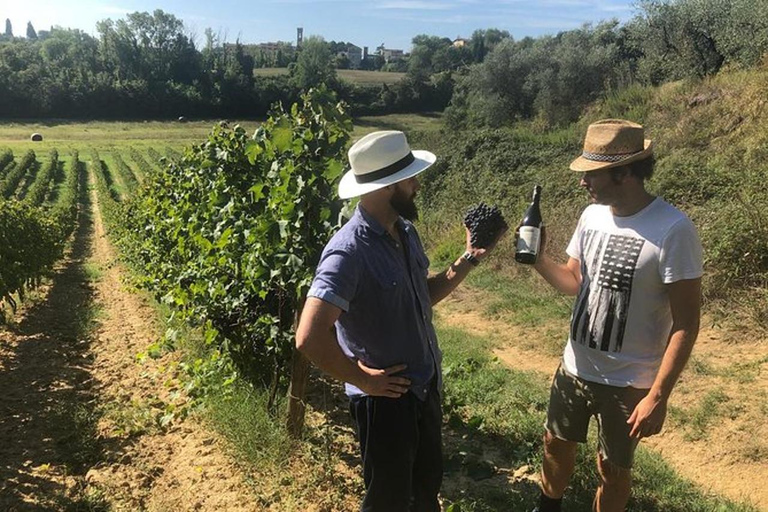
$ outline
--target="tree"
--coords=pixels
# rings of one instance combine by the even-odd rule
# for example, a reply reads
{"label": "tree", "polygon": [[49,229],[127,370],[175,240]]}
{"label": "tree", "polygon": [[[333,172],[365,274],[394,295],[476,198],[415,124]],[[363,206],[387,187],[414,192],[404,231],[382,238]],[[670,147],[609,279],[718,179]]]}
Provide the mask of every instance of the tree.
{"label": "tree", "polygon": [[10,19],[7,18],[5,22],[5,31],[4,35],[10,38],[14,37],[13,36],[12,25]]}
{"label": "tree", "polygon": [[435,56],[441,49],[445,53],[451,45],[451,40],[447,38],[422,34],[414,37],[411,42],[413,46],[409,60],[408,67],[408,72],[411,76],[420,80],[425,80],[434,72]]}
{"label": "tree", "polygon": [[171,80],[182,83],[192,83],[197,76],[199,69],[198,54],[191,39],[184,32],[183,22],[173,15],[158,9],[151,14],[144,12],[134,12],[115,22],[109,19],[98,22],[97,29],[100,34],[102,52],[105,64],[121,80],[144,80],[150,82],[164,82]]}
{"label": "tree", "polygon": [[34,40],[38,38],[37,34],[31,22],[31,21],[27,23],[26,34],[27,39]]}
{"label": "tree", "polygon": [[304,40],[295,66],[291,71],[293,80],[302,89],[306,89],[318,86],[324,83],[330,86],[336,82],[336,71],[334,67],[334,62],[333,55],[329,46],[321,36],[311,36]]}

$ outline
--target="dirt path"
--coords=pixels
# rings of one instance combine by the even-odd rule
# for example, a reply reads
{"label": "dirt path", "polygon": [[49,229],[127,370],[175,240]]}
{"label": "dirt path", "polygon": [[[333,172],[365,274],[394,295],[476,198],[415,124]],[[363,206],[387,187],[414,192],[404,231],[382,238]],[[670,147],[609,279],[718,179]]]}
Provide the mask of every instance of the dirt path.
{"label": "dirt path", "polygon": [[[664,432],[643,442],[645,446],[655,449],[682,475],[700,485],[703,489],[739,500],[749,501],[762,510],[768,510],[768,487],[757,482],[768,482],[768,427],[765,420],[768,400],[768,340],[734,340],[716,328],[702,328],[692,360],[679,382],[671,401],[675,411],[671,411]],[[561,358],[531,347],[531,332],[503,319],[491,319],[480,313],[483,302],[481,293],[461,287],[438,306],[437,311],[443,324],[496,340],[494,354],[512,368],[537,372],[544,383],[548,383]]]}
{"label": "dirt path", "polygon": [[105,235],[95,192],[82,201],[83,213],[72,251],[57,270],[51,286],[42,292],[45,298],[25,311],[11,329],[0,329],[0,444],[0,510],[48,510],[67,509],[102,510],[259,510],[236,465],[229,458],[221,441],[192,417],[163,426],[160,420],[178,395],[180,385],[175,375],[176,357],[173,353],[138,364],[136,354],[147,349],[163,330],[155,311],[139,296],[126,289],[122,277],[123,272]]}

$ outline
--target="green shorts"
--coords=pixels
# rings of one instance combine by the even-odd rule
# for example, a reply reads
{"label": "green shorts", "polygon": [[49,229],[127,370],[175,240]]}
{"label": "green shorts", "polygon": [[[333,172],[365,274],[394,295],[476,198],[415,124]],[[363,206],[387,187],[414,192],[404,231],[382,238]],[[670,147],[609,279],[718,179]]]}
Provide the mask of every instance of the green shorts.
{"label": "green shorts", "polygon": [[598,448],[603,459],[623,468],[631,468],[638,440],[629,437],[631,428],[627,421],[636,406],[648,393],[648,389],[641,389],[630,387],[619,387],[596,383],[584,380],[567,372],[561,364],[556,372],[551,386],[549,407],[545,427],[550,434],[559,439],[581,443],[586,442],[590,417],[595,416],[598,426]]}

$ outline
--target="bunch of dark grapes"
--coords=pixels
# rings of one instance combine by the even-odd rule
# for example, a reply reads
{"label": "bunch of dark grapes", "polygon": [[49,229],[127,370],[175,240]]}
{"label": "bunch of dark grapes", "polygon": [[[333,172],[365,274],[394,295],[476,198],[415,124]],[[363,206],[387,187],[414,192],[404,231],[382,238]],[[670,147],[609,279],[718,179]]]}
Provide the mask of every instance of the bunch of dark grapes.
{"label": "bunch of dark grapes", "polygon": [[482,202],[477,205],[470,208],[466,213],[464,217],[464,224],[470,231],[470,242],[473,247],[482,248],[488,247],[496,238],[501,231],[507,228],[507,224],[504,219],[500,209],[496,206],[490,206]]}

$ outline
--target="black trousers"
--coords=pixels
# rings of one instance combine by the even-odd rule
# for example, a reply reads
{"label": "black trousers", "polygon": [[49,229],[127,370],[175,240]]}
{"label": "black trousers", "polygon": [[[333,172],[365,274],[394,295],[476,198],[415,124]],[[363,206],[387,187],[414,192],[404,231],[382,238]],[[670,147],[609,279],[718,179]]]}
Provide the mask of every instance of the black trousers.
{"label": "black trousers", "polygon": [[382,397],[353,397],[350,402],[350,412],[356,421],[362,459],[366,492],[361,508],[362,512],[440,512],[437,496],[442,482],[442,443],[441,430],[442,414],[439,394],[434,383],[430,389],[426,401],[421,401],[411,391],[397,399]]}

